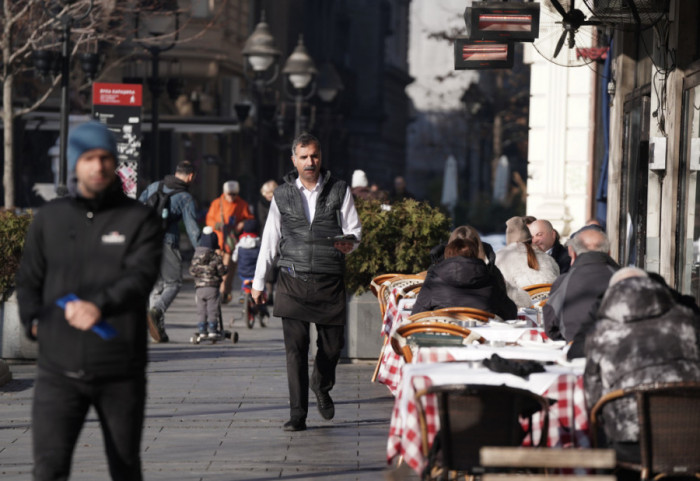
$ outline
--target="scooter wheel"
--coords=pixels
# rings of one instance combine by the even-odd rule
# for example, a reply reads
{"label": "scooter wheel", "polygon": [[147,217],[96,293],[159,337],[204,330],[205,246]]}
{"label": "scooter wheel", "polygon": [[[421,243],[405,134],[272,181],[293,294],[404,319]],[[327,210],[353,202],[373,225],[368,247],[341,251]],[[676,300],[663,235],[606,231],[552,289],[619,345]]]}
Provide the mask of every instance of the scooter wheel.
{"label": "scooter wheel", "polygon": [[239,335],[237,331],[233,333],[232,337],[232,341],[235,345],[237,343],[239,339]]}

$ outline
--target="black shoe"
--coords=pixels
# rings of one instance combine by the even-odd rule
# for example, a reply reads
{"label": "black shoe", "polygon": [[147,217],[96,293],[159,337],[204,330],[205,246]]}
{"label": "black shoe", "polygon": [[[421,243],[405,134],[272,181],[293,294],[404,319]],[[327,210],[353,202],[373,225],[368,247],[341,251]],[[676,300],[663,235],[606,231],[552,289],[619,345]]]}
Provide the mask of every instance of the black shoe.
{"label": "black shoe", "polygon": [[289,432],[302,431],[306,430],[306,424],[304,419],[292,418],[283,425],[283,430]]}
{"label": "black shoe", "polygon": [[317,405],[319,412],[324,419],[329,420],[333,419],[335,413],[333,401],[328,393],[318,392],[312,390],[316,396],[317,400]]}

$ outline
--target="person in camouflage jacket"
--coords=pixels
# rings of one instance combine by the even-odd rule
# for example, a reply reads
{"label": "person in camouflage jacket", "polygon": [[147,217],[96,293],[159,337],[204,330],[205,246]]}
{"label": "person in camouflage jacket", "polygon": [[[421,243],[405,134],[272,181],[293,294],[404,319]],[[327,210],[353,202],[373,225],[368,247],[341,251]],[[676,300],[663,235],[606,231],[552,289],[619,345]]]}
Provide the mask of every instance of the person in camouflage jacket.
{"label": "person in camouflage jacket", "polygon": [[[594,329],[587,334],[585,346],[586,358],[584,381],[587,406],[590,410],[601,397],[615,390],[645,384],[684,381],[700,381],[700,328],[698,316],[689,308],[676,302],[667,287],[651,279],[641,269],[626,267],[614,274],[600,306]],[[602,410],[602,418],[608,444],[615,449],[619,460],[639,462],[639,430],[636,401],[632,396],[611,402]]]}
{"label": "person in camouflage jacket", "polygon": [[219,331],[220,301],[220,293],[218,288],[227,269],[223,262],[222,255],[217,252],[219,248],[217,236],[210,227],[205,227],[198,246],[195,250],[189,271],[194,278],[198,319],[198,329],[200,334],[207,334],[211,337],[216,337]]}

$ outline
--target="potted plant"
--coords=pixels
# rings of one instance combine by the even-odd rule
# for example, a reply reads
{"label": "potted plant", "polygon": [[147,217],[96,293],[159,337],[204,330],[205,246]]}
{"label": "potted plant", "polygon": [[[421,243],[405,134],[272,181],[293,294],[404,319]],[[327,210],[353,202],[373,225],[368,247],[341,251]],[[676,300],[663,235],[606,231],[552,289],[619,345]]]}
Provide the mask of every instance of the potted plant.
{"label": "potted plant", "polygon": [[36,343],[32,342],[25,337],[19,317],[18,307],[15,292],[15,278],[24,247],[24,242],[31,220],[31,214],[18,214],[12,211],[5,210],[0,212],[0,263],[0,321],[2,325],[0,331],[0,358],[36,359],[37,355]]}
{"label": "potted plant", "polygon": [[362,225],[362,238],[359,247],[346,258],[346,287],[349,293],[348,318],[346,333],[346,345],[347,357],[353,359],[375,359],[381,350],[382,342],[380,331],[381,316],[376,298],[368,291],[371,280],[379,274],[388,273],[417,273],[428,269],[430,262],[430,250],[449,236],[449,219],[444,212],[428,203],[407,199],[389,206],[382,205],[379,201],[356,199],[356,206]]}

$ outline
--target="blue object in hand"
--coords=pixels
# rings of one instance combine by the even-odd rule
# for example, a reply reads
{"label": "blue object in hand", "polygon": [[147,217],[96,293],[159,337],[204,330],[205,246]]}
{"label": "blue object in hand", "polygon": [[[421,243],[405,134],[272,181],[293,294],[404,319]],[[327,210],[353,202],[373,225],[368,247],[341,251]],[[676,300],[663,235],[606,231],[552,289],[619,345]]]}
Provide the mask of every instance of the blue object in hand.
{"label": "blue object in hand", "polygon": [[[117,333],[113,326],[105,321],[101,321],[94,326],[90,329],[94,332],[104,340],[109,340],[115,337]],[[72,301],[81,300],[74,293],[70,293],[63,297],[58,299],[56,303],[60,308],[65,309],[67,303]]]}

